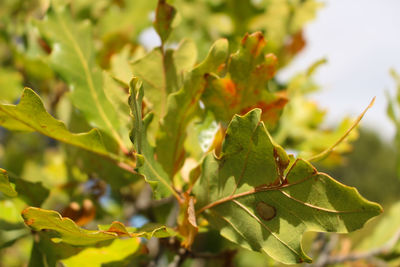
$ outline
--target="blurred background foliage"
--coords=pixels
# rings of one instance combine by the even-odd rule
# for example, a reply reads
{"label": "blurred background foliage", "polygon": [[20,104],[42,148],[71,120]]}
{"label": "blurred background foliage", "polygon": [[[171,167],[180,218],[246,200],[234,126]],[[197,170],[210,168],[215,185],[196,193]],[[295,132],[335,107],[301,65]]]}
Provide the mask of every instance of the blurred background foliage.
{"label": "blurred background foliage", "polygon": [[[23,223],[20,213],[28,204],[59,211],[74,218],[76,222],[88,228],[95,228],[97,223],[116,220],[138,227],[149,221],[167,223],[172,203],[151,200],[150,190],[144,183],[100,157],[80,149],[63,145],[36,133],[10,132],[0,127],[0,167],[8,171],[11,182],[16,181],[18,176],[24,178],[25,184],[18,185],[31,189],[23,198],[7,199],[0,197],[0,266],[33,266],[32,257],[41,254],[31,247],[36,242]],[[284,68],[307,44],[303,34],[303,27],[314,19],[322,4],[314,0],[177,0],[168,2],[174,5],[178,13],[173,23],[174,30],[165,47],[175,49],[184,38],[193,39],[195,46],[193,60],[197,63],[204,58],[212,43],[219,38],[227,38],[230,42],[230,52],[236,51],[244,35],[248,32],[261,31],[267,40],[266,51],[275,54],[278,59],[277,72]],[[49,113],[67,123],[69,129],[75,133],[91,129],[82,114],[73,107],[68,98],[68,86],[50,65],[48,56],[52,49],[37,27],[50,7],[49,0],[1,0],[0,8],[0,103],[17,103],[25,85],[39,93]],[[152,26],[157,1],[153,0],[54,0],[51,4],[55,6],[67,4],[74,21],[90,23],[95,46],[95,59],[98,65],[116,80],[121,82],[120,86],[135,73],[135,65],[161,43]],[[347,185],[356,187],[365,198],[381,203],[386,210],[396,204],[400,191],[398,153],[399,141],[383,140],[370,128],[353,131],[318,167]],[[304,71],[286,81],[268,80],[268,88],[275,93],[281,93],[289,100],[282,112],[280,121],[269,129],[274,139],[285,148],[302,157],[308,158],[323,151],[340,138],[353,123],[352,119],[344,118],[340,124],[328,127],[323,124],[326,112],[307,96],[320,89],[313,79],[313,74],[326,61],[322,60],[311,66],[304,66]],[[241,250],[212,231],[199,234],[193,249],[206,253],[226,253],[225,257],[188,259],[183,266],[272,266],[277,265],[265,255]],[[376,226],[388,216],[395,216],[393,212],[384,214],[370,226],[342,240],[331,250],[335,253],[345,253],[354,249],[365,249],[380,245],[386,240],[372,240],[367,246],[362,243],[377,230]],[[207,150],[218,128],[213,114],[204,114],[201,120],[203,124],[194,126],[194,134],[187,139],[198,141]],[[141,266],[155,258],[153,247],[164,249],[152,239],[148,245],[150,252],[147,256],[134,257],[134,252],[109,262],[103,261],[104,266]],[[399,105],[400,100],[397,94],[389,108],[389,115],[399,128],[399,120],[395,110]],[[173,250],[166,250],[163,259],[156,259],[160,267],[174,256]],[[387,261],[395,267],[400,251],[399,244]],[[316,233],[311,233],[304,238],[305,247],[311,250]],[[198,148],[186,148],[194,159],[198,159]],[[400,221],[389,217],[392,227],[397,230],[400,226]],[[67,255],[57,255],[62,259],[78,253],[69,249]],[[75,266],[71,257],[64,262],[65,266]],[[368,260],[360,260],[356,266],[368,266]],[[47,246],[43,240],[41,250]],[[127,244],[114,244],[122,247]]]}

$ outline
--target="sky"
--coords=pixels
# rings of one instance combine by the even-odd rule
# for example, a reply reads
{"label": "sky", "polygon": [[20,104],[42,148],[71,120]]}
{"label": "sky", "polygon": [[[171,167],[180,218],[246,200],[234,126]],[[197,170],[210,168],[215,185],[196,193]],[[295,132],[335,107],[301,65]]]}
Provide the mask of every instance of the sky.
{"label": "sky", "polygon": [[388,91],[393,95],[396,89],[394,81],[389,72],[392,67],[400,73],[400,0],[332,0],[323,2],[325,6],[319,11],[316,19],[305,27],[305,37],[307,41],[307,46],[302,52],[280,75],[281,80],[290,77],[297,72],[303,70],[319,59],[327,57],[328,63],[320,67],[315,75],[315,79],[321,87],[321,91],[310,96],[328,111],[327,122],[331,124],[339,121],[345,114],[356,118],[369,103],[374,96],[376,96],[375,104],[367,113],[362,121],[362,125],[376,130],[383,138],[390,140],[395,135],[395,128],[386,115],[387,100],[384,91]]}

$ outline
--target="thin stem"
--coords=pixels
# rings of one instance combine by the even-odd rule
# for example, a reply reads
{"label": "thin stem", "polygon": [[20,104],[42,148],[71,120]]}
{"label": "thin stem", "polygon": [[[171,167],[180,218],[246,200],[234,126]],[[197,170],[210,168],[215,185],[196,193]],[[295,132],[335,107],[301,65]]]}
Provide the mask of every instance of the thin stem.
{"label": "thin stem", "polygon": [[371,101],[370,103],[364,110],[357,118],[352,125],[339,140],[338,140],[330,147],[320,153],[309,158],[308,161],[317,161],[322,159],[329,155],[351,132],[359,123],[367,111],[373,106],[375,100],[375,96]]}
{"label": "thin stem", "polygon": [[352,253],[345,255],[339,255],[327,257],[327,258],[320,262],[320,264],[315,266],[324,266],[332,264],[337,264],[346,262],[351,261],[356,261],[362,259],[366,259],[374,257],[381,255],[384,255],[391,251],[391,250],[396,244],[400,239],[400,228],[399,228],[392,238],[386,242],[386,243],[379,247],[371,249],[371,250],[364,252]]}

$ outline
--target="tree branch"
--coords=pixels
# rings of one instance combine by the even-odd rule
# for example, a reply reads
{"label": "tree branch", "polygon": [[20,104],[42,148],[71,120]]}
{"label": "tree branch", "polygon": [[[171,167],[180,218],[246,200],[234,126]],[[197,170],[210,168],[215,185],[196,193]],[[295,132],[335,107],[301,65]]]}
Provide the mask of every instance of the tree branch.
{"label": "tree branch", "polygon": [[399,228],[392,238],[386,242],[386,243],[379,247],[370,250],[365,252],[362,252],[350,253],[346,255],[338,255],[326,257],[325,259],[317,262],[315,266],[325,266],[331,264],[337,264],[346,262],[351,261],[356,261],[362,259],[366,259],[375,257],[380,255],[384,255],[390,252],[391,250],[396,244],[400,239],[400,228]]}

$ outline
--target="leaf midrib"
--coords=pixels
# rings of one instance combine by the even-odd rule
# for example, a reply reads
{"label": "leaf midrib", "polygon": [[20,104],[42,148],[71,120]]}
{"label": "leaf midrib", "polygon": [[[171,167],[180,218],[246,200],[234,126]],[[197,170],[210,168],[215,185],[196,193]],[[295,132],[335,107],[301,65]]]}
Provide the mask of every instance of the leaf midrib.
{"label": "leaf midrib", "polygon": [[250,195],[261,192],[274,191],[279,191],[283,194],[288,198],[299,203],[308,207],[314,209],[331,213],[339,214],[348,213],[357,213],[362,210],[346,210],[342,211],[338,210],[333,210],[312,205],[312,204],[299,200],[291,196],[285,192],[281,190],[293,186],[300,184],[310,179],[314,176],[319,175],[325,175],[322,173],[317,172],[295,183],[281,185],[273,186],[266,186],[268,185],[256,187],[254,189],[225,197],[217,200],[206,205],[201,208],[196,212],[196,216],[197,216],[206,210],[230,201],[233,201],[238,198]]}
{"label": "leaf midrib", "polygon": [[[73,142],[69,141],[69,138],[65,138],[52,136],[47,133],[47,132],[43,131],[41,127],[36,127],[28,122],[22,119],[21,119],[13,113],[12,112],[8,112],[6,108],[5,110],[1,104],[0,106],[0,110],[8,115],[14,119],[18,121],[36,131],[44,135],[59,141],[72,145],[76,146],[81,148],[109,158],[113,160],[120,161],[120,157],[117,155],[113,153],[111,153],[105,150],[104,152],[103,152],[99,150],[91,149],[83,145],[78,142]],[[15,105],[7,105],[14,108],[16,112],[20,112]],[[81,134],[71,133],[69,134],[74,135],[77,137]],[[82,134],[86,134],[90,133],[90,131],[86,133],[80,133]]]}
{"label": "leaf midrib", "polygon": [[98,110],[99,114],[104,121],[116,140],[121,147],[125,147],[121,137],[119,136],[118,132],[116,132],[101,106],[99,102],[97,93],[94,87],[93,79],[86,61],[84,57],[83,53],[79,45],[73,37],[67,26],[65,24],[61,16],[56,11],[55,13],[62,28],[68,38],[72,44],[73,48],[77,54],[80,62],[83,67],[85,74],[87,83],[94,101],[97,110]]}
{"label": "leaf midrib", "polygon": [[[92,235],[99,234],[104,234],[110,237],[118,237],[114,233],[102,231],[93,231],[93,232],[89,230],[79,228],[72,220],[68,218],[62,217],[58,214],[57,215],[57,219],[61,222],[57,223],[52,220],[47,220],[47,224],[51,225],[47,227],[43,226],[44,227],[38,226],[41,230],[46,229],[57,231],[64,230],[62,231],[67,232],[74,236],[77,236],[77,232],[91,239],[100,239],[97,237]],[[72,222],[74,226],[78,231],[73,230],[64,225],[63,223],[68,221]],[[99,242],[106,239],[102,238]],[[52,227],[54,228],[49,228]]]}

